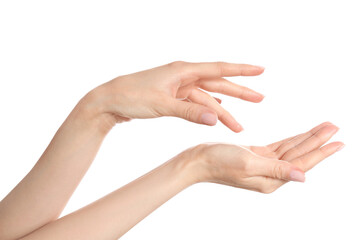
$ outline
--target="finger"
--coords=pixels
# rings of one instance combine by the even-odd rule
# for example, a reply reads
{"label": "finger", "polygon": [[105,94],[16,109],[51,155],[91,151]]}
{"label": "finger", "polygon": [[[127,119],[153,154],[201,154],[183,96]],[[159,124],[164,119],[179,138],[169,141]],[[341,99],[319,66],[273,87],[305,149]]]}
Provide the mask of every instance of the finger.
{"label": "finger", "polygon": [[[315,150],[299,158],[292,161],[291,162],[292,164],[296,166],[300,169],[305,172],[311,169],[312,168],[324,159],[328,157],[334,153],[341,150],[345,145],[343,143],[339,142],[334,142],[324,146],[320,149]],[[287,183],[287,180],[276,179],[270,178],[270,179],[263,177],[257,176],[254,178],[262,178],[260,179],[255,179],[259,182],[264,182],[266,183],[264,187],[261,189],[267,190],[268,193],[272,192],[280,187],[286,183]]]}
{"label": "finger", "polygon": [[191,62],[177,61],[168,65],[175,67],[174,68],[178,71],[183,74],[189,76],[187,75],[195,76],[199,79],[200,78],[217,78],[227,76],[254,76],[263,73],[264,69],[263,67],[252,65],[247,64],[243,64],[229,63],[220,61],[216,62],[201,62],[197,63]]}
{"label": "finger", "polygon": [[208,107],[216,112],[219,120],[225,125],[233,131],[235,132],[239,132],[243,129],[240,124],[236,121],[232,115],[228,112],[212,97],[208,94],[198,89],[193,89],[189,95],[188,97],[192,102],[200,104]]}
{"label": "finger", "polygon": [[[188,85],[184,87],[181,87],[178,91],[176,95],[176,99],[178,99],[184,101],[189,101],[189,99],[187,99],[188,93],[189,92],[193,90],[193,89],[197,87],[192,84]],[[223,101],[219,98],[212,96],[220,105],[222,102]]]}
{"label": "finger", "polygon": [[291,161],[292,164],[298,167],[305,172],[311,169],[320,162],[331,155],[340,150],[345,146],[344,143],[340,142],[332,142],[320,148],[310,152],[302,156]]}
{"label": "finger", "polygon": [[278,147],[275,151],[279,159],[282,159],[283,156],[286,152],[294,147],[304,141],[310,137],[322,128],[328,125],[332,125],[333,124],[329,122],[325,122],[315,127],[309,131],[305,133],[300,134],[284,142],[280,145]]}
{"label": "finger", "polygon": [[259,102],[263,100],[264,96],[261,94],[251,89],[236,84],[223,78],[217,78],[215,79],[203,79],[199,81],[198,86],[203,89],[207,91],[219,93],[238,98],[248,101],[255,102]]}
{"label": "finger", "polygon": [[220,104],[222,103],[222,100],[216,97],[211,96]]}
{"label": "finger", "polygon": [[250,164],[250,169],[252,169],[251,175],[260,176],[264,176],[276,179],[292,181],[296,181],[305,182],[305,177],[304,172],[299,168],[289,162],[276,159],[271,159],[258,157],[252,160]]}
{"label": "finger", "polygon": [[327,125],[319,130],[313,134],[308,138],[291,149],[286,152],[281,159],[283,159],[287,161],[289,161],[305,154],[321,146],[329,140],[339,129],[337,126],[333,125]]}
{"label": "finger", "polygon": [[165,104],[166,105],[160,109],[165,109],[161,115],[168,116],[173,116],[185,119],[189,121],[201,124],[210,125],[212,126],[216,124],[218,117],[215,111],[205,106],[191,102],[183,101],[175,99],[170,98]]}
{"label": "finger", "polygon": [[[268,145],[267,147],[268,147],[273,151],[278,151],[280,146],[288,142],[296,137],[299,137],[301,134],[302,136],[304,135],[308,133],[308,132],[306,133],[304,133],[293,136]],[[317,131],[321,128],[328,125],[329,125],[333,124],[329,122],[324,122],[310,130],[309,132],[316,132]]]}

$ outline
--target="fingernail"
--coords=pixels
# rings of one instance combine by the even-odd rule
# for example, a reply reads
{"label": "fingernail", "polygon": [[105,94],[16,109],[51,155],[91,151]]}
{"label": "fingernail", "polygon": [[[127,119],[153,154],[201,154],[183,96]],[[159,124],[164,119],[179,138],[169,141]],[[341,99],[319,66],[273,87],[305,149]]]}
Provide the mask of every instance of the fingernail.
{"label": "fingernail", "polygon": [[329,129],[328,134],[335,134],[339,129],[337,126],[333,125],[329,125],[325,127],[330,128],[330,131]]}
{"label": "fingernail", "polygon": [[236,128],[236,131],[234,132],[238,132],[236,133],[243,131],[244,130],[242,126],[239,124],[237,124],[235,128]]}
{"label": "fingernail", "polygon": [[258,94],[258,98],[259,96],[258,101],[262,101],[265,97],[263,94],[259,93]]}
{"label": "fingernail", "polygon": [[290,180],[294,181],[303,182],[305,181],[305,176],[303,172],[296,170],[292,170],[290,173]]}
{"label": "fingernail", "polygon": [[336,151],[338,152],[338,151],[342,150],[345,146],[345,144],[344,144],[340,146],[339,146]]}
{"label": "fingernail", "polygon": [[201,121],[203,124],[210,125],[212,126],[216,124],[217,120],[217,116],[215,114],[209,113],[203,113],[201,117]]}
{"label": "fingernail", "polygon": [[257,67],[261,69],[265,69],[265,67],[258,65],[254,65]]}

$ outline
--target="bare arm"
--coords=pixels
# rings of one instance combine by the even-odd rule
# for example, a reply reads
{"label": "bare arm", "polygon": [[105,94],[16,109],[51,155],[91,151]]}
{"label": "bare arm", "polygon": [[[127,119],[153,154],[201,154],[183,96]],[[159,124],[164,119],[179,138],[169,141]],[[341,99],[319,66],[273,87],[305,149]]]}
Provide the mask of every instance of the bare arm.
{"label": "bare arm", "polygon": [[134,181],[89,205],[54,222],[47,225],[22,239],[75,239],[82,240],[99,239],[103,240],[110,239],[116,239],[124,234],[135,225],[153,211],[165,202],[192,183],[187,172],[190,169],[182,162],[180,158],[174,158],[150,172]]}
{"label": "bare arm", "polygon": [[34,167],[24,178],[0,203],[0,240],[15,239],[23,236],[48,223],[57,219],[77,186],[89,167],[95,156],[111,124],[105,115],[99,115],[88,106],[89,96],[85,96],[69,115],[57,132],[48,146]]}
{"label": "bare arm", "polygon": [[[202,92],[200,88],[212,92],[216,92],[254,102],[259,102],[263,99],[262,95],[252,90],[235,84],[221,77],[226,76],[252,76],[263,73],[263,68],[244,64],[235,64],[219,62],[211,63],[189,63],[180,61],[143,71],[118,77],[94,89],[80,101],[58,130],[45,151],[31,171],[24,178],[0,203],[0,240],[15,239],[23,236],[57,219],[63,209],[93,160],[105,136],[116,123],[129,120],[133,118],[151,118],[163,116],[173,116],[180,117],[193,122],[210,125],[216,124],[217,118],[235,132],[239,132],[242,128],[230,114],[222,108],[216,100],[206,93]],[[178,99],[189,99],[192,103],[182,100]]]}
{"label": "bare arm", "polygon": [[[40,239],[68,239],[105,240],[118,239],[140,221],[168,200],[187,187],[198,182],[214,182],[266,193],[272,192],[290,180],[304,181],[304,172],[315,166],[319,162],[340,149],[344,144],[340,142],[335,142],[322,146],[334,134],[335,126],[322,124],[308,132],[297,136],[295,146],[290,139],[263,147],[246,147],[235,145],[212,143],[199,145],[189,149],[178,155],[154,170],[101,199],[81,209],[43,227],[24,238],[24,240]],[[313,135],[316,139],[313,144]],[[278,156],[284,154],[284,158]]]}

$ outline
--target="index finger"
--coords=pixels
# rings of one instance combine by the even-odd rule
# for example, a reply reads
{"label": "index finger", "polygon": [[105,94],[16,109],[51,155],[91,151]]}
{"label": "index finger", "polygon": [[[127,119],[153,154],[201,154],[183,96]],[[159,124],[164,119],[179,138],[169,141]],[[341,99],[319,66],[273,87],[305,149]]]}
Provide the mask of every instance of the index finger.
{"label": "index finger", "polygon": [[229,63],[220,61],[214,62],[198,62],[200,63],[178,61],[173,63],[182,66],[183,68],[182,70],[187,74],[193,75],[199,78],[217,78],[221,77],[240,76],[254,76],[259,75],[264,72],[264,68],[260,66],[245,64]]}

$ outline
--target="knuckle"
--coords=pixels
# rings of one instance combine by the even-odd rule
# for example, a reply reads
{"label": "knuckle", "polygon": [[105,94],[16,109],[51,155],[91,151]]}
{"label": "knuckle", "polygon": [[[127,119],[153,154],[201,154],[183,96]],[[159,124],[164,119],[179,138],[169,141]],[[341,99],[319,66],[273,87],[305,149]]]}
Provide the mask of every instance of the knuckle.
{"label": "knuckle", "polygon": [[274,178],[280,179],[284,177],[283,175],[284,175],[283,173],[285,172],[285,168],[284,164],[276,164],[273,168],[273,173],[272,173]]}
{"label": "knuckle", "polygon": [[186,64],[188,62],[177,60],[179,61],[174,61],[168,64],[169,67],[175,69],[179,69],[183,68]]}
{"label": "knuckle", "polygon": [[184,114],[184,118],[189,120],[192,119],[193,108],[190,106],[186,108],[185,107]]}
{"label": "knuckle", "polygon": [[294,147],[283,155],[282,158],[286,160],[292,160],[294,156],[300,156],[304,154],[302,150],[301,151],[298,147]]}
{"label": "knuckle", "polygon": [[328,155],[328,153],[325,148],[321,147],[322,148],[319,148],[320,157],[324,157]]}
{"label": "knuckle", "polygon": [[307,172],[307,169],[304,163],[302,158],[299,158],[298,160],[294,162],[296,166],[300,169],[305,172],[306,170]]}
{"label": "knuckle", "polygon": [[294,156],[300,156],[304,154],[303,150],[298,147],[300,146],[297,146],[295,147],[291,150],[289,155],[288,158],[289,159],[290,159]]}
{"label": "knuckle", "polygon": [[241,86],[240,90],[238,92],[238,96],[239,98],[244,97],[251,94],[252,90],[249,88]]}
{"label": "knuckle", "polygon": [[215,62],[218,73],[217,72],[218,76],[224,76],[224,66],[222,66],[226,63],[222,61],[218,61],[216,62]]}
{"label": "knuckle", "polygon": [[226,111],[223,107],[219,106],[218,109],[215,109],[217,113],[218,118],[221,119],[225,118],[225,117],[229,118],[231,116],[228,111]]}
{"label": "knuckle", "polygon": [[236,97],[241,98],[244,96],[245,96],[246,92],[245,87],[241,86],[243,87],[239,88],[236,94]]}
{"label": "knuckle", "polygon": [[228,86],[228,84],[226,80],[222,80],[215,82],[216,83],[216,87],[218,92],[222,92],[226,90]]}

